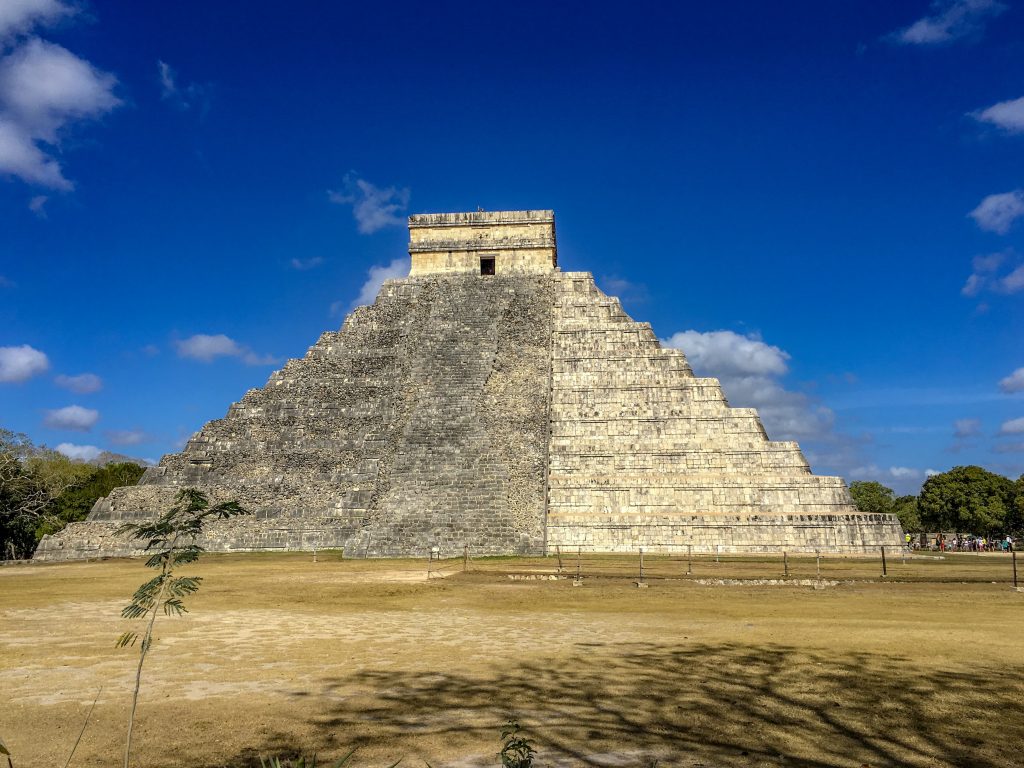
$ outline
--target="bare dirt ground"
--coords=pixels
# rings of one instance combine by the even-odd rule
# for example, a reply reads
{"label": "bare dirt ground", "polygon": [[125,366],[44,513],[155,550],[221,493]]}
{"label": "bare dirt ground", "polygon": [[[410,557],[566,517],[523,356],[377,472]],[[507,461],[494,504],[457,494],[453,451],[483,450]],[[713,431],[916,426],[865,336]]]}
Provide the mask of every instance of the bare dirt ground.
{"label": "bare dirt ground", "polygon": [[[184,619],[160,618],[144,677],[136,730],[136,766],[258,766],[258,755],[337,757],[357,746],[356,766],[423,766],[497,766],[498,730],[510,716],[518,716],[538,749],[538,765],[716,766],[969,766],[981,768],[1021,765],[1024,735],[1024,595],[1007,587],[1004,560],[960,557],[920,563],[941,582],[848,581],[824,590],[787,586],[707,586],[683,579],[654,579],[649,589],[637,589],[627,576],[589,579],[577,589],[570,580],[511,581],[508,561],[485,561],[465,575],[455,563],[428,583],[424,561],[342,561],[331,555],[208,555],[193,571],[206,579]],[[0,567],[0,731],[19,766],[62,766],[98,691],[98,702],[72,766],[119,766],[137,650],[113,648],[126,623],[118,615],[131,593],[150,573],[137,561]],[[700,576],[777,577],[778,564],[700,562]],[[833,566],[849,576],[868,577],[877,566],[846,562]],[[522,573],[551,571],[551,560],[514,565]],[[805,576],[817,566],[811,558],[792,564]]]}

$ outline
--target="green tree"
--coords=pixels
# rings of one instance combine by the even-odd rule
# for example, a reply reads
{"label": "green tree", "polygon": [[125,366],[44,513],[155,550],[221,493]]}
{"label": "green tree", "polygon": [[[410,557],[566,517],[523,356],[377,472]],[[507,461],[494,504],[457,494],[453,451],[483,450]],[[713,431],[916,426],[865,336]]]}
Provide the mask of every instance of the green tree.
{"label": "green tree", "polygon": [[893,513],[894,495],[893,490],[875,481],[855,481],[849,484],[850,493],[858,510],[868,513],[884,514]]}
{"label": "green tree", "polygon": [[[134,594],[130,604],[122,610],[122,618],[145,620],[129,718],[124,758],[124,768],[128,768],[133,728],[144,661],[152,643],[153,628],[158,613],[181,615],[187,610],[181,600],[199,590],[202,576],[176,576],[177,568],[197,561],[204,550],[196,542],[208,522],[251,513],[234,501],[210,505],[206,496],[198,490],[186,488],[179,491],[173,507],[155,520],[145,523],[125,523],[117,532],[137,541],[146,541],[145,551],[151,553],[144,565],[158,570],[159,574],[141,585]],[[136,631],[125,631],[117,641],[117,647],[132,645],[140,638]]]}
{"label": "green tree", "polygon": [[1012,532],[1017,534],[1018,538],[1024,534],[1024,473],[1015,482],[1013,486],[1013,498],[1005,520],[1005,528],[1007,532]]}
{"label": "green tree", "polygon": [[69,523],[85,520],[97,500],[108,495],[114,488],[136,484],[144,472],[144,467],[132,462],[109,463],[101,467],[89,467],[88,475],[78,484],[64,491],[53,503],[52,513],[39,529],[39,537],[59,531]]}
{"label": "green tree", "polygon": [[0,428],[0,558],[21,558],[30,556],[38,540],[37,531],[55,518],[54,503],[62,494],[84,482],[94,468],[74,461],[42,446],[35,446],[27,436]]}
{"label": "green tree", "polygon": [[918,532],[922,530],[922,526],[918,508],[918,500],[916,496],[910,495],[904,495],[896,498],[893,503],[892,511],[898,518],[905,532]]}
{"label": "green tree", "polygon": [[1005,477],[988,471],[978,466],[960,466],[928,478],[925,482],[919,497],[918,507],[922,523],[934,530],[952,530],[971,533],[984,534],[1001,533],[1006,523],[1014,493],[1014,483]]}

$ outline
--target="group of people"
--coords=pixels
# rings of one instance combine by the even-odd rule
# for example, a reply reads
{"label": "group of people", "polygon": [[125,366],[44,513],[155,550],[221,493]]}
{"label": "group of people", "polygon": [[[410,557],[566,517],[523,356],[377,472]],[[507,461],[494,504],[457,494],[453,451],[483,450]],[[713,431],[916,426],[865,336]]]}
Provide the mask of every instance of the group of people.
{"label": "group of people", "polygon": [[908,543],[913,549],[929,548],[934,551],[985,552],[1009,552],[1014,550],[1014,539],[1009,534],[1002,538],[967,535],[962,534],[948,535],[940,533],[931,538],[923,535],[912,542],[909,534],[907,535]]}

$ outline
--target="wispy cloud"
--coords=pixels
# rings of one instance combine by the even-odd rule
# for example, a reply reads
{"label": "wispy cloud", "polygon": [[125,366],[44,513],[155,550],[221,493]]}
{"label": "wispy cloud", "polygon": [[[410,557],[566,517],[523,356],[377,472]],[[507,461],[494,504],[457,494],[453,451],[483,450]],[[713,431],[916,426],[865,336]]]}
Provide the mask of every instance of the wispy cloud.
{"label": "wispy cloud", "polygon": [[1002,424],[999,431],[998,435],[1015,435],[1024,434],[1024,417],[1008,420]]}
{"label": "wispy cloud", "polygon": [[914,468],[899,466],[891,466],[889,469],[889,474],[896,479],[920,479],[923,474],[921,470]]}
{"label": "wispy cloud", "polygon": [[57,452],[71,459],[81,461],[90,461],[99,457],[103,452],[103,450],[93,445],[79,445],[65,442],[59,444],[56,448]]}
{"label": "wispy cloud", "polygon": [[207,363],[211,362],[220,357],[232,357],[237,358],[248,365],[266,365],[275,363],[276,359],[271,355],[259,355],[248,347],[240,344],[224,334],[197,334],[188,338],[174,342],[179,356]]}
{"label": "wispy cloud", "polygon": [[188,83],[183,85],[179,83],[176,71],[168,63],[158,59],[157,64],[158,77],[161,89],[161,98],[182,111],[198,108],[203,116],[209,110],[213,89],[211,84]]}
{"label": "wispy cloud", "polygon": [[292,269],[299,271],[307,271],[316,268],[324,263],[324,257],[316,256],[307,259],[293,258],[289,262]]}
{"label": "wispy cloud", "polygon": [[891,466],[887,468],[882,468],[875,464],[870,464],[852,468],[847,473],[850,478],[858,480],[872,479],[884,482],[894,480],[898,481],[919,480],[926,476],[930,476],[938,473],[932,469],[921,470],[916,468],[901,466]]}
{"label": "wispy cloud", "polygon": [[1002,391],[1009,394],[1024,391],[1024,367],[1015,370],[1009,375],[999,381],[999,386]]}
{"label": "wispy cloud", "polygon": [[89,431],[99,419],[99,411],[82,407],[78,405],[71,405],[63,408],[46,411],[44,419],[44,425],[53,429],[80,431]]}
{"label": "wispy cloud", "polygon": [[51,151],[60,145],[61,137],[71,125],[79,121],[98,118],[122,103],[113,93],[117,80],[113,75],[103,72],[59,45],[33,37],[0,60],[0,173],[16,177],[30,184],[66,191],[74,188]]}
{"label": "wispy cloud", "polygon": [[80,394],[87,394],[99,391],[102,387],[102,380],[98,375],[90,373],[85,373],[73,376],[70,376],[62,374],[55,377],[54,381],[59,386],[70,391]]}
{"label": "wispy cloud", "polygon": [[1000,454],[1007,454],[1024,453],[1024,441],[1018,442],[1010,442],[998,443],[992,447],[992,452]]}
{"label": "wispy cloud", "polygon": [[888,36],[891,41],[902,44],[913,45],[940,45],[967,38],[977,37],[983,30],[988,20],[997,16],[1007,9],[1006,5],[995,0],[937,0],[931,4],[928,15],[916,21],[911,25]]}
{"label": "wispy cloud", "polygon": [[328,199],[333,203],[343,205],[351,205],[358,231],[363,234],[370,234],[391,226],[401,226],[406,223],[405,216],[410,197],[410,189],[394,187],[381,188],[350,173],[344,177],[342,190],[328,190]]}
{"label": "wispy cloud", "polygon": [[1018,189],[1009,192],[990,195],[984,198],[978,206],[968,214],[981,229],[999,234],[1006,234],[1017,219],[1024,215],[1024,192]]}
{"label": "wispy cloud", "polygon": [[999,294],[1014,294],[1024,289],[1024,263],[1017,264],[1019,257],[1014,249],[1007,249],[1001,252],[975,257],[972,261],[973,270],[961,289],[962,295],[973,298],[986,291]]}
{"label": "wispy cloud", "polygon": [[612,275],[601,279],[600,286],[607,294],[617,297],[625,304],[642,304],[649,300],[649,293],[646,285],[634,282],[627,279]]}
{"label": "wispy cloud", "polygon": [[45,208],[46,204],[50,198],[46,195],[36,195],[29,200],[28,207],[31,212],[41,219],[47,219],[47,214]]}
{"label": "wispy cloud", "polygon": [[373,304],[383,284],[387,280],[407,277],[411,268],[411,261],[409,257],[401,257],[395,259],[386,265],[375,265],[370,267],[365,280],[356,299],[346,306],[344,302],[339,301],[332,304],[330,310],[331,315],[337,315],[346,310],[350,311],[358,306]]}
{"label": "wispy cloud", "polygon": [[28,345],[0,347],[0,383],[18,383],[23,382],[34,376],[42,373],[49,369],[50,364],[46,354]]}
{"label": "wispy cloud", "polygon": [[779,378],[787,373],[790,355],[780,348],[766,343],[756,336],[739,334],[726,330],[707,332],[688,330],[676,333],[661,342],[666,346],[683,350],[697,374],[718,377],[731,405],[755,407],[772,439],[824,437],[832,431],[834,420],[831,410],[813,402],[806,394],[785,389]]}
{"label": "wispy cloud", "polygon": [[976,120],[994,125],[1009,133],[1019,133],[1024,132],[1024,97],[1000,102],[980,111],[970,113],[968,114]]}
{"label": "wispy cloud", "polygon": [[981,423],[979,419],[973,418],[958,419],[954,423],[954,437],[961,439],[969,438],[977,436],[981,434]]}
{"label": "wispy cloud", "polygon": [[110,430],[105,433],[106,437],[112,444],[119,445],[137,445],[147,441],[149,437],[146,432],[139,430]]}
{"label": "wispy cloud", "polygon": [[37,25],[49,25],[62,19],[73,15],[77,12],[75,8],[59,0],[4,0],[0,5],[0,41],[28,32]]}

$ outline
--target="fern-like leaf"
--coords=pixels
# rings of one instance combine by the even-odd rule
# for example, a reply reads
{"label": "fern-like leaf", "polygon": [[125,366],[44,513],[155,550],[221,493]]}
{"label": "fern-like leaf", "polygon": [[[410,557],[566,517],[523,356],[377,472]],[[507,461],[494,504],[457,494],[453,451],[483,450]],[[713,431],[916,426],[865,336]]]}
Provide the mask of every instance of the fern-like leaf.
{"label": "fern-like leaf", "polygon": [[120,648],[130,645],[134,645],[138,637],[137,633],[129,630],[121,635],[118,640],[115,647]]}

